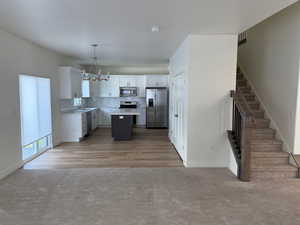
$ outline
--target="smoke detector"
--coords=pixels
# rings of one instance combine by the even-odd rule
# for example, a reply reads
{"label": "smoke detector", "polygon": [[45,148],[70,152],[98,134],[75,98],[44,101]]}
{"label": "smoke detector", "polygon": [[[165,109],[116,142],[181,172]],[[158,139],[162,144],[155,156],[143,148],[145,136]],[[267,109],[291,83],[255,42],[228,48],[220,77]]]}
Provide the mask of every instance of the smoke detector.
{"label": "smoke detector", "polygon": [[160,27],[158,25],[154,25],[151,30],[151,31],[155,33],[155,32],[159,32],[160,31]]}

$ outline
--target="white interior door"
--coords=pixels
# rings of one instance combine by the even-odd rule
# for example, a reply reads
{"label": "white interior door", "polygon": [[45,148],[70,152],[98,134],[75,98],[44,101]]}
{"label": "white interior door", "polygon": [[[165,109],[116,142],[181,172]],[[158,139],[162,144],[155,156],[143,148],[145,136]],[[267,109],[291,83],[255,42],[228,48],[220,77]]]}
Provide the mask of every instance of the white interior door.
{"label": "white interior door", "polygon": [[173,118],[172,125],[173,123],[172,130],[173,128],[172,134],[173,144],[175,145],[176,149],[181,157],[184,159],[185,158],[184,149],[184,88],[185,88],[183,76],[179,76],[175,78],[173,84],[172,82],[173,96],[172,110],[173,115],[171,115]]}
{"label": "white interior door", "polygon": [[170,79],[169,96],[169,136],[172,143],[174,144],[174,116],[173,118],[174,112],[174,80],[172,76]]}

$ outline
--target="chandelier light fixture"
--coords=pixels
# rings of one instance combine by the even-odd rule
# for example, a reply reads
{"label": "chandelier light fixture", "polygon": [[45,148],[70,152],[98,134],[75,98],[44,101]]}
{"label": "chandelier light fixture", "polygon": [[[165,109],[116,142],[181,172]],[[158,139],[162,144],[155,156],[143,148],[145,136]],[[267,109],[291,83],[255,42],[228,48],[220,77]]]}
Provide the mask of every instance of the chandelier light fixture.
{"label": "chandelier light fixture", "polygon": [[93,52],[91,59],[93,60],[93,62],[89,70],[89,73],[87,73],[84,69],[82,72],[82,79],[85,80],[94,81],[92,82],[101,81],[107,81],[110,79],[109,72],[104,78],[104,74],[103,76],[99,63],[98,65],[98,58],[96,52],[98,45],[99,44],[95,44],[91,45]]}

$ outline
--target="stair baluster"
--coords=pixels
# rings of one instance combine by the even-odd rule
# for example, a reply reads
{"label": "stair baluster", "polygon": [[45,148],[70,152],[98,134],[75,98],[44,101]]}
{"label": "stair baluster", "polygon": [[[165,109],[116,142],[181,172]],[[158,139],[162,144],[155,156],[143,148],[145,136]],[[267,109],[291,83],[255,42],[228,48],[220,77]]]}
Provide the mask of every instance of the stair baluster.
{"label": "stair baluster", "polygon": [[[243,181],[249,181],[255,179],[263,179],[294,178],[300,176],[300,165],[293,156],[293,154],[283,151],[283,142],[277,139],[275,130],[270,125],[270,119],[266,118],[265,113],[261,105],[244,76],[241,70],[238,67],[237,72],[237,81],[236,92],[231,90],[231,96],[233,99],[233,106],[232,131],[228,131],[228,137],[238,165],[238,178]],[[290,164],[291,159],[296,163]]]}
{"label": "stair baluster", "polygon": [[251,130],[253,126],[253,121],[252,116],[250,112],[244,109],[243,102],[242,104],[243,99],[234,92],[236,91],[231,91],[231,96],[233,99],[233,113],[232,120],[233,122],[232,127],[232,131],[228,131],[228,136],[233,149],[234,149],[234,154],[237,161],[238,167],[238,178],[243,181],[250,181],[251,175],[251,152],[249,142],[249,138],[251,135]]}

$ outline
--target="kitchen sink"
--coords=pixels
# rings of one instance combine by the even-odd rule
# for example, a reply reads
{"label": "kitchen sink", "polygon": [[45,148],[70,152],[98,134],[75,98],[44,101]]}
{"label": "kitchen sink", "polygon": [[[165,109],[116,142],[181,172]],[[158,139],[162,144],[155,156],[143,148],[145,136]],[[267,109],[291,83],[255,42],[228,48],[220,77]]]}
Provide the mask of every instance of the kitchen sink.
{"label": "kitchen sink", "polygon": [[97,109],[95,108],[82,108],[80,109],[75,110],[78,112],[86,112]]}

